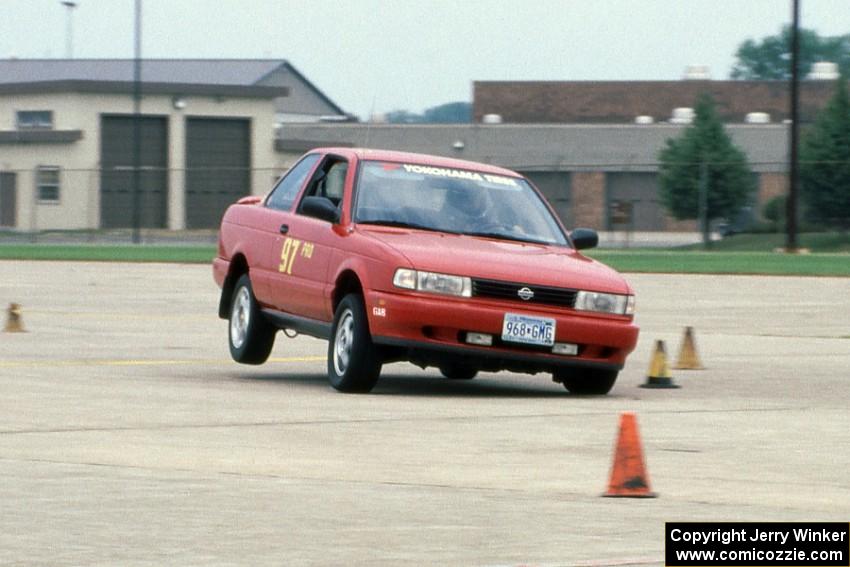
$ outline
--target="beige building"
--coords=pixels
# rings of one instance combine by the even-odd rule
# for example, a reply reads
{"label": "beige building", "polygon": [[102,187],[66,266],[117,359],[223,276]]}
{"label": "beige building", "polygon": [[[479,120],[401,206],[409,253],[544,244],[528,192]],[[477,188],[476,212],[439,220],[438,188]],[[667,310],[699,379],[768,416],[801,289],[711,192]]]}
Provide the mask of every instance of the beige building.
{"label": "beige building", "polygon": [[[287,117],[319,120],[324,113],[336,117],[342,112],[285,62],[253,61],[144,61],[139,123],[134,120],[132,60],[109,61],[0,60],[0,228],[24,231],[123,228],[135,226],[137,209],[140,227],[174,229],[216,227],[226,206],[245,194],[265,192],[279,173],[274,145],[276,127]],[[134,175],[136,123],[140,144],[137,194]],[[299,94],[289,108],[285,102],[293,91]]]}

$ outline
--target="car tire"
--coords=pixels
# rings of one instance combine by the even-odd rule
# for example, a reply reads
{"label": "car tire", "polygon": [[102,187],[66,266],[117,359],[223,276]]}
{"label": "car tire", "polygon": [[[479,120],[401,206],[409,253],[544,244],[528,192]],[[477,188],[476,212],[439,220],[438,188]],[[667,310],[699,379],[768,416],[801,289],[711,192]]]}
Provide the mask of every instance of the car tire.
{"label": "car tire", "polygon": [[453,380],[470,380],[476,377],[479,371],[476,368],[460,364],[454,364],[452,365],[445,365],[439,367],[440,372],[445,378]]}
{"label": "car tire", "polygon": [[237,281],[231,299],[230,312],[228,322],[228,340],[231,356],[237,362],[244,364],[258,365],[264,363],[268,359],[273,347],[276,333],[276,329],[266,320],[253,293],[249,275],[244,273]]}
{"label": "car tire", "polygon": [[339,391],[349,393],[366,393],[372,390],[379,378],[382,362],[372,341],[363,300],[358,294],[349,294],[344,297],[336,309],[328,349],[328,375],[331,386]]}
{"label": "car tire", "polygon": [[586,369],[587,370],[559,371],[555,373],[555,380],[561,383],[571,394],[578,395],[603,395],[608,394],[613,387],[618,376],[618,371],[614,370]]}

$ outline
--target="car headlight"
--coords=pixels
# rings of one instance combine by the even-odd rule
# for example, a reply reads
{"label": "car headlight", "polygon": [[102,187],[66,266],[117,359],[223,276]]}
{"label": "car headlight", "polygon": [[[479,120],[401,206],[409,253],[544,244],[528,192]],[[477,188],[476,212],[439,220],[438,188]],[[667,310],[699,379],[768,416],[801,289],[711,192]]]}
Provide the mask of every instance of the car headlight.
{"label": "car headlight", "polygon": [[632,295],[623,295],[584,291],[578,291],[574,307],[578,310],[590,311],[622,315],[634,315],[635,309],[635,297]]}
{"label": "car headlight", "polygon": [[394,274],[393,285],[399,288],[448,295],[464,297],[471,297],[471,279],[466,277],[402,268],[398,268]]}

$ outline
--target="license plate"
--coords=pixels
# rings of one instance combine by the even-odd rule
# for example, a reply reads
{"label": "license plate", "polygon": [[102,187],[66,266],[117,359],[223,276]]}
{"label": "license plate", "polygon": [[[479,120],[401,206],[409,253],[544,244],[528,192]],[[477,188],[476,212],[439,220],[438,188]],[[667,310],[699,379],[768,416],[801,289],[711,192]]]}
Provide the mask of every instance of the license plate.
{"label": "license plate", "polygon": [[502,335],[502,340],[505,341],[525,344],[545,346],[553,346],[554,344],[556,323],[554,319],[522,315],[518,314],[506,313],[504,317]]}

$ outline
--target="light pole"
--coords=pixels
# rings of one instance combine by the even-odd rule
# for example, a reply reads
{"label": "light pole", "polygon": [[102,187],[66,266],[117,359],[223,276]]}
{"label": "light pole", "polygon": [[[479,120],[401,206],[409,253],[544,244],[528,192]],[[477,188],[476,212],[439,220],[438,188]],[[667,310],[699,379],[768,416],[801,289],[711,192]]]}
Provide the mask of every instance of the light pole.
{"label": "light pole", "polygon": [[799,182],[798,163],[798,147],[799,127],[798,123],[799,113],[798,109],[799,83],[799,27],[800,11],[799,0],[792,0],[792,21],[790,55],[791,72],[790,89],[790,109],[789,162],[789,189],[786,207],[786,243],[785,247],[787,252],[794,253],[798,252],[797,223],[797,209]]}
{"label": "light pole", "polygon": [[133,108],[133,172],[132,179],[133,209],[132,213],[133,225],[133,242],[138,245],[141,241],[140,231],[141,227],[141,189],[140,185],[141,161],[141,99],[141,55],[142,11],[141,0],[135,0],[135,16],[134,53]]}
{"label": "light pole", "polygon": [[76,1],[68,0],[62,0],[61,4],[67,8],[66,13],[67,13],[66,24],[66,58],[73,59],[73,10],[77,7],[78,3]]}

